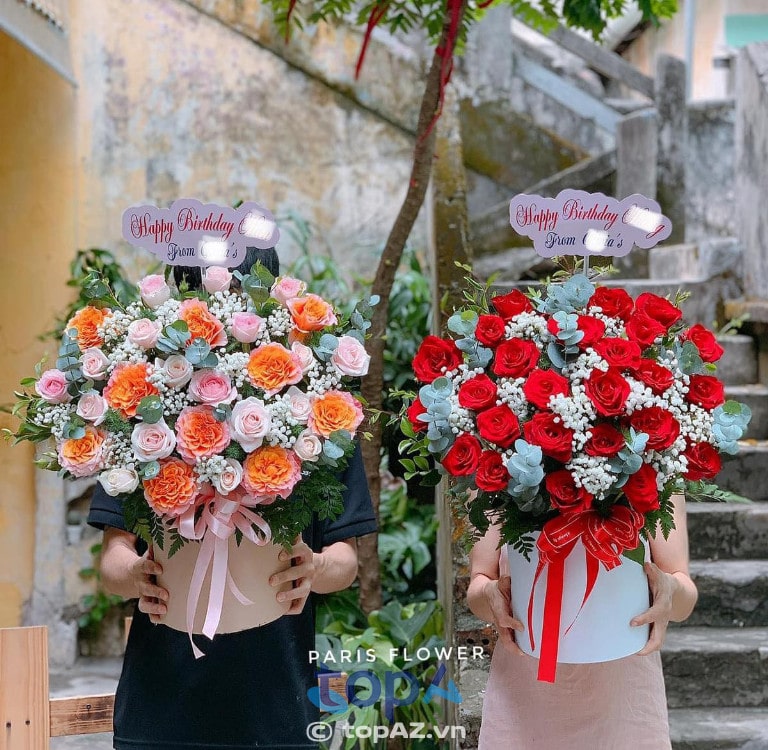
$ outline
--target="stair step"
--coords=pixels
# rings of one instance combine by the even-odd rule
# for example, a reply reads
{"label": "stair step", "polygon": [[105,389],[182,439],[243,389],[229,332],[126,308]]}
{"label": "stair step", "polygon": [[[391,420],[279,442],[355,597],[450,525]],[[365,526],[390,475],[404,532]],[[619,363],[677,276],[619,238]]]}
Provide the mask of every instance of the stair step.
{"label": "stair step", "polygon": [[726,386],[726,397],[746,404],[752,410],[752,418],[743,439],[764,439],[768,437],[768,388],[763,384],[754,384]]}
{"label": "stair step", "polygon": [[768,628],[729,628],[679,627],[669,630],[662,652],[667,692],[668,705],[672,708],[717,707],[747,707],[768,706]]}
{"label": "stair step", "polygon": [[693,560],[690,565],[690,570],[699,592],[699,599],[692,615],[684,624],[693,627],[701,625],[720,627],[768,626],[768,560],[728,560],[706,561]]}
{"label": "stair step", "polygon": [[686,507],[691,556],[696,559],[758,559],[765,556],[768,550],[768,504],[714,503],[689,503]]}
{"label": "stair step", "polygon": [[723,488],[731,491],[757,502],[768,501],[768,481],[766,481],[766,467],[768,467],[768,441],[749,440],[740,442],[740,450],[737,455],[724,458],[722,470],[715,479],[716,483]]}
{"label": "stair step", "polygon": [[673,750],[768,750],[768,712],[761,708],[680,708],[669,710],[670,732]]}
{"label": "stair step", "polygon": [[718,337],[718,343],[724,348],[724,354],[717,363],[717,376],[729,386],[734,385],[745,385],[758,382],[758,366],[755,340],[750,336],[737,334]]}

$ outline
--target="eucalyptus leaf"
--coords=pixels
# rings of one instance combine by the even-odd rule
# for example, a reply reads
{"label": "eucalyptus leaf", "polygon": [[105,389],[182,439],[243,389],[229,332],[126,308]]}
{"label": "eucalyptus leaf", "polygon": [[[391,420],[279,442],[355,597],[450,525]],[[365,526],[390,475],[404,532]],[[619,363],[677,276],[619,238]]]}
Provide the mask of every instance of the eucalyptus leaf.
{"label": "eucalyptus leaf", "polygon": [[163,418],[163,405],[161,399],[156,395],[152,395],[142,398],[136,410],[137,415],[141,417],[143,421],[149,424],[154,424],[160,422]]}

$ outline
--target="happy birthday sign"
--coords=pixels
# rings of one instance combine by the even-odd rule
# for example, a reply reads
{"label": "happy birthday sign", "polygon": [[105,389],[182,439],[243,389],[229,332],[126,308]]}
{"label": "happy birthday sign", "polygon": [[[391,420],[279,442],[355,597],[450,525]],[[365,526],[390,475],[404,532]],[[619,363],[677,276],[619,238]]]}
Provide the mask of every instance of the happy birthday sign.
{"label": "happy birthday sign", "polygon": [[537,195],[518,194],[510,201],[510,224],[517,232],[532,239],[537,254],[547,258],[559,255],[593,255],[626,256],[635,246],[646,249],[651,248],[671,235],[672,222],[662,214],[658,202],[637,193],[621,200],[598,193],[566,189],[552,199]]}
{"label": "happy birthday sign", "polygon": [[265,208],[254,202],[244,202],[237,208],[215,204],[204,204],[194,199],[185,198],[174,201],[170,208],[163,209],[150,205],[133,206],[124,211],[122,219],[123,237],[132,245],[146,249],[168,265],[236,267],[246,258],[246,247],[273,248],[279,239],[279,231],[273,215]]}

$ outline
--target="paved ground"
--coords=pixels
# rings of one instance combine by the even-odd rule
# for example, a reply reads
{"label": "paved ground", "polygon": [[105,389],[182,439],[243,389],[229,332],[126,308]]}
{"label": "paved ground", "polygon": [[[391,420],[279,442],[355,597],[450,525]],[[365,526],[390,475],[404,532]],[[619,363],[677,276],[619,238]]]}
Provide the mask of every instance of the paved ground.
{"label": "paved ground", "polygon": [[[66,697],[103,694],[114,692],[119,675],[122,659],[80,659],[75,666],[67,670],[55,670],[50,672],[50,691],[52,697]],[[53,738],[50,745],[51,750],[112,750],[112,735],[109,733]]]}

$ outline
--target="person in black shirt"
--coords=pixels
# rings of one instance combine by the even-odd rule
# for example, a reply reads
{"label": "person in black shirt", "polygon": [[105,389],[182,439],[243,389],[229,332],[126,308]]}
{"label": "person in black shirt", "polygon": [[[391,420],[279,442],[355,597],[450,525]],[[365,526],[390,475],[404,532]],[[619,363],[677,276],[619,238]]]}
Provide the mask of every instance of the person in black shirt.
{"label": "person in black shirt", "polygon": [[[341,478],[345,487],[343,515],[332,521],[314,520],[291,550],[292,566],[278,577],[294,581],[294,587],[285,593],[292,604],[287,615],[267,625],[199,641],[207,655],[195,660],[187,634],[156,623],[165,611],[168,592],[153,581],[161,570],[139,539],[125,528],[120,498],[109,496],[97,483],[87,522],[105,531],[101,562],[102,581],[107,590],[138,602],[128,639],[124,662],[115,698],[114,747],[120,750],[135,748],[166,750],[186,748],[220,750],[317,748],[317,744],[307,737],[307,726],[319,719],[319,711],[308,698],[308,692],[317,682],[314,665],[309,662],[309,652],[314,649],[314,594],[334,592],[350,586],[357,573],[356,537],[376,531],[376,523],[363,467],[359,444]],[[249,254],[245,271],[258,259],[277,275],[277,259],[273,250]],[[200,286],[192,275],[186,277],[191,286]]]}

